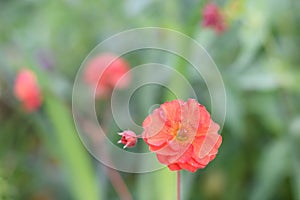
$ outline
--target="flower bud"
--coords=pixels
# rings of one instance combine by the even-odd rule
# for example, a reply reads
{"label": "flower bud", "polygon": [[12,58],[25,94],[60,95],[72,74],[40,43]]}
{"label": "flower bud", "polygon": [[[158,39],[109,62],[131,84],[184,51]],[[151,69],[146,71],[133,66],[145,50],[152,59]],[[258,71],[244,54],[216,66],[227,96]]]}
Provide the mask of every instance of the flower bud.
{"label": "flower bud", "polygon": [[120,143],[124,144],[124,149],[128,147],[129,148],[131,148],[135,146],[137,141],[137,137],[135,133],[133,131],[127,130],[125,131],[124,131],[120,133],[117,133],[121,136],[122,136],[121,140],[118,141],[118,143]]}

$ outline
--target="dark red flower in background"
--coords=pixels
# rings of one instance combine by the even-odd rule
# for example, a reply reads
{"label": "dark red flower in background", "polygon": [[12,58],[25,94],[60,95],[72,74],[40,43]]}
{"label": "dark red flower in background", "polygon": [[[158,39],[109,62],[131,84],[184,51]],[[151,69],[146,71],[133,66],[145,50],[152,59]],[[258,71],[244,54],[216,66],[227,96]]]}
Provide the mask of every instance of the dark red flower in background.
{"label": "dark red flower in background", "polygon": [[224,16],[221,10],[216,4],[212,3],[209,3],[205,5],[202,15],[203,15],[203,19],[202,24],[204,27],[209,27],[214,29],[217,33],[221,33],[225,31],[226,30],[226,26]]}
{"label": "dark red flower in background", "polygon": [[190,99],[186,102],[180,100],[176,100],[162,104],[159,108],[156,109],[144,120],[143,125],[144,130],[143,135],[143,139],[149,146],[150,150],[156,153],[158,159],[161,163],[167,165],[172,170],[179,170],[184,169],[193,172],[200,168],[204,168],[209,162],[215,158],[222,141],[222,137],[218,134],[219,126],[210,117],[210,115],[204,106],[200,104],[194,99]]}
{"label": "dark red flower in background", "polygon": [[37,79],[34,73],[28,69],[22,69],[18,74],[15,80],[14,89],[14,93],[17,99],[22,102],[23,105],[26,111],[30,112],[34,111],[40,107],[42,103],[42,97],[37,81]]}
{"label": "dark red flower in background", "polygon": [[[129,65],[124,59],[120,58],[115,55],[111,54],[102,54],[90,60],[87,64],[86,68],[84,72],[84,79],[86,83],[92,87],[96,87],[96,97],[100,97],[100,98],[109,96],[114,88],[121,89],[125,88],[129,85],[130,79],[128,75],[126,79],[121,77],[126,74],[130,69]],[[122,80],[119,82],[117,81]]]}
{"label": "dark red flower in background", "polygon": [[128,147],[129,148],[131,148],[135,146],[137,141],[137,137],[135,133],[133,131],[127,130],[125,131],[121,132],[123,133],[117,133],[121,136],[122,136],[121,140],[118,141],[118,143],[120,143],[124,144],[124,149]]}

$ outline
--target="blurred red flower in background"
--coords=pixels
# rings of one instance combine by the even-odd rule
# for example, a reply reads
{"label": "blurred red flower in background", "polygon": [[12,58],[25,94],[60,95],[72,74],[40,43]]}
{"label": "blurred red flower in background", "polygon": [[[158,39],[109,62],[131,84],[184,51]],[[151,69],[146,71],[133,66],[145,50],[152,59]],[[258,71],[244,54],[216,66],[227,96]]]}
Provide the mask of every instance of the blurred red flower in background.
{"label": "blurred red flower in background", "polygon": [[193,172],[200,168],[204,168],[209,162],[215,158],[222,141],[222,137],[218,134],[219,126],[210,117],[210,115],[204,106],[200,104],[194,99],[190,99],[186,102],[180,100],[176,100],[162,104],[159,108],[156,109],[144,120],[143,125],[144,130],[143,135],[143,139],[149,146],[150,150],[156,153],[158,159],[162,164],[166,164],[171,170],[179,170],[184,169]]}
{"label": "blurred red flower in background", "polygon": [[203,11],[203,20],[202,25],[205,27],[209,27],[214,29],[217,33],[221,33],[225,31],[226,30],[226,26],[224,16],[220,8],[215,4],[210,2],[211,3],[206,4]]}
{"label": "blurred red flower in background", "polygon": [[104,97],[108,97],[114,88],[122,89],[128,86],[131,78],[127,76],[121,79],[121,77],[127,73],[130,69],[129,65],[126,60],[122,59],[115,55],[106,53],[99,55],[92,59],[87,63],[86,68],[84,74],[84,78],[85,82],[93,88],[96,87],[96,97],[102,98]]}
{"label": "blurred red flower in background", "polygon": [[40,107],[42,103],[42,97],[40,89],[38,85],[36,76],[31,70],[27,69],[22,69],[17,75],[15,80],[14,89],[14,93],[17,99],[21,101],[24,107],[27,112],[31,112],[34,111]]}
{"label": "blurred red flower in background", "polygon": [[127,130],[120,133],[118,134],[123,137],[117,142],[120,143],[124,144],[124,149],[128,147],[131,148],[135,146],[137,142],[137,138],[136,134],[133,131]]}

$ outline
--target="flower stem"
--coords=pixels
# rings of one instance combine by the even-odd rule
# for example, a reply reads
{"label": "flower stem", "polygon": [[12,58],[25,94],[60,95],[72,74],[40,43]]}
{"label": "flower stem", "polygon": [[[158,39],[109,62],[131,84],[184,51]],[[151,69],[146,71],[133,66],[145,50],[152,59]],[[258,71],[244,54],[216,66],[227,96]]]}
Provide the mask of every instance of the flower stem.
{"label": "flower stem", "polygon": [[180,176],[180,170],[178,170],[177,173],[177,200],[180,200],[180,185],[181,181]]}

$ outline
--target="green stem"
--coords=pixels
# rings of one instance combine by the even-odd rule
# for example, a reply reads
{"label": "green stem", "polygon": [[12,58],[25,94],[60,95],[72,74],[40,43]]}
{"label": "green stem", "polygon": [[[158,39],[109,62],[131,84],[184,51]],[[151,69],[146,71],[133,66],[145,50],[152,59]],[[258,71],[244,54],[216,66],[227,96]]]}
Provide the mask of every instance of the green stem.
{"label": "green stem", "polygon": [[180,193],[181,186],[180,188],[181,183],[180,174],[180,170],[178,170],[177,173],[177,200],[178,200],[182,199],[180,198],[181,196],[181,191]]}

